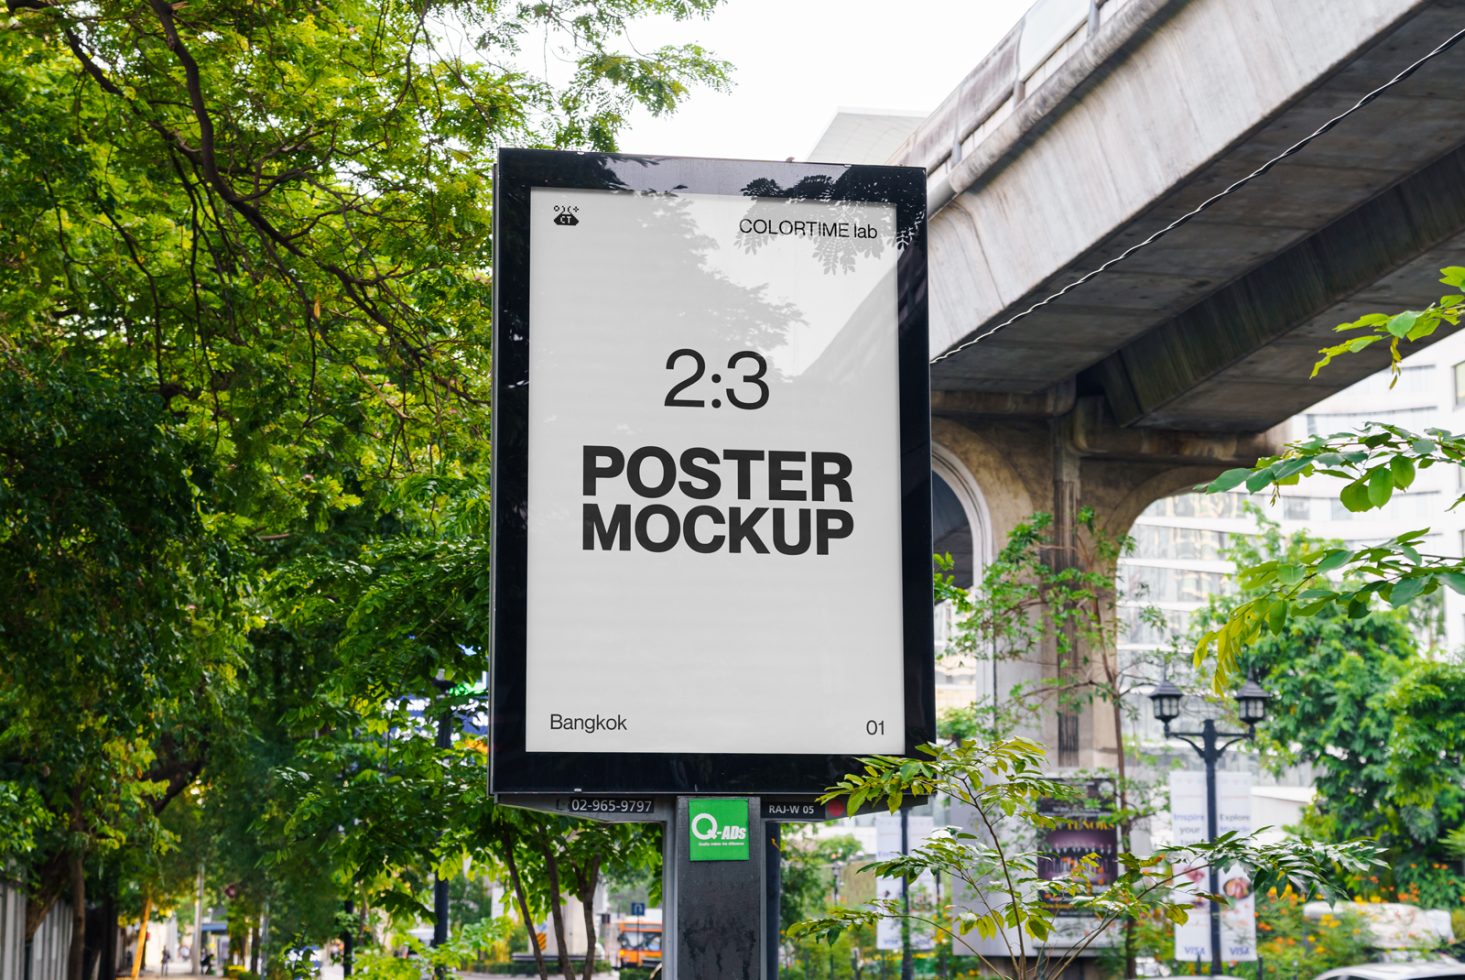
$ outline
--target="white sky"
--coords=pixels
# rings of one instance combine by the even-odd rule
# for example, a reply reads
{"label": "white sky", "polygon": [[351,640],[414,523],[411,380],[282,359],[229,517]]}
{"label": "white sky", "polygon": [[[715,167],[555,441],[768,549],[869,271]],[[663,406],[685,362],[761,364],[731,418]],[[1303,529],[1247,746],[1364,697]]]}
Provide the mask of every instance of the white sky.
{"label": "white sky", "polygon": [[697,42],[734,66],[732,91],[725,93],[696,89],[677,112],[660,120],[640,111],[618,140],[623,152],[764,159],[805,158],[839,108],[931,111],[1018,20],[1033,0],[728,0],[710,19],[676,23],[669,18],[647,20],[632,30],[631,41],[643,52],[666,43]]}

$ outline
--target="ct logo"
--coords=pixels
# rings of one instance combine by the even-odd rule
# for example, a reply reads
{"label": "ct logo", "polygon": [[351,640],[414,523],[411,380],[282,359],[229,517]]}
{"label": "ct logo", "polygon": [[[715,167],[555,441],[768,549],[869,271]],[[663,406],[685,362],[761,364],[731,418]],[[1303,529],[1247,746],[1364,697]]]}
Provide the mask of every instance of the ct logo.
{"label": "ct logo", "polygon": [[703,812],[696,815],[692,820],[690,826],[690,831],[695,838],[705,841],[717,839],[719,831],[719,826],[715,817],[710,813]]}

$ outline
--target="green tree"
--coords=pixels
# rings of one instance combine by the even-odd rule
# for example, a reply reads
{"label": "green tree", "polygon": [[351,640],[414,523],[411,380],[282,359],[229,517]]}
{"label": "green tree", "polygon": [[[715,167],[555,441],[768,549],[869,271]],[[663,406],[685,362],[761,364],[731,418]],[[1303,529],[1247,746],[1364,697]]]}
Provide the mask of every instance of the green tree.
{"label": "green tree", "polygon": [[[504,144],[610,149],[631,106],[670,112],[695,84],[722,85],[727,69],[694,44],[637,53],[625,30],[641,14],[699,16],[716,0],[619,0],[557,4],[287,0],[274,4],[8,0],[0,57],[0,375],[21,412],[5,420],[0,536],[7,617],[0,639],[0,844],[28,883],[30,927],[64,893],[82,924],[89,875],[117,890],[182,887],[177,866],[201,855],[244,894],[237,903],[319,928],[333,917],[289,906],[303,895],[403,895],[486,818],[484,794],[454,799],[425,750],[388,737],[400,698],[434,695],[433,677],[477,678],[482,630],[416,644],[392,636],[389,656],[412,659],[395,677],[349,627],[385,595],[429,622],[440,598],[477,602],[489,568],[453,564],[467,550],[486,557],[486,539],[429,541],[430,527],[397,509],[404,476],[487,483],[492,156]],[[325,782],[347,789],[358,779],[391,819],[369,831],[348,820],[313,842],[290,832],[331,811]],[[372,738],[407,757],[406,792],[387,808],[396,771],[371,755]],[[198,821],[159,822],[184,788],[196,783]],[[519,66],[521,46],[554,51],[555,79]],[[288,582],[330,580],[343,592],[302,597]],[[70,977],[79,980],[84,930],[76,928]],[[408,574],[412,553],[438,576]]]}
{"label": "green tree", "polygon": [[[1052,646],[1057,663],[1068,668],[1034,683],[1018,682],[970,705],[945,711],[940,720],[940,735],[958,742],[969,737],[991,742],[1038,726],[1045,708],[1074,713],[1086,709],[1102,712],[1116,749],[1116,822],[1121,850],[1129,850],[1135,825],[1154,814],[1150,785],[1135,776],[1127,723],[1132,720],[1134,692],[1149,686],[1174,657],[1172,645],[1160,645],[1148,653],[1119,652],[1119,642],[1125,626],[1118,609],[1125,590],[1117,575],[1117,559],[1133,550],[1133,540],[1108,534],[1093,508],[1079,508],[1077,545],[1065,548],[1054,541],[1052,515],[1038,512],[1017,525],[971,592],[957,588],[939,558],[935,583],[937,600],[950,603],[956,619],[948,656],[955,652],[999,662],[1037,658],[1046,642]],[[1135,973],[1136,942],[1132,923],[1125,923],[1125,976]],[[1161,610],[1146,606],[1138,614],[1142,621],[1168,628]]]}
{"label": "green tree", "polygon": [[834,898],[838,890],[836,878],[862,850],[858,839],[851,835],[841,835],[819,839],[804,834],[793,833],[783,835],[780,904],[780,928],[786,930],[795,923],[818,912]]}
{"label": "green tree", "polygon": [[26,876],[28,931],[33,931],[63,893],[72,896],[74,965],[81,961],[88,861],[114,859],[121,847],[164,848],[170,836],[156,815],[197,776],[206,742],[228,710],[226,703],[239,662],[238,615],[222,555],[212,552],[195,500],[203,452],[169,427],[157,397],[64,360],[12,356],[0,376],[0,395],[9,409],[0,418],[0,718],[0,763],[6,789],[0,796],[0,859]]}
{"label": "green tree", "polygon": [[[1426,527],[1362,548],[1321,544],[1243,565],[1237,578],[1249,597],[1229,608],[1195,643],[1195,662],[1215,656],[1217,685],[1236,675],[1254,646],[1287,636],[1299,620],[1372,617],[1379,606],[1405,610],[1436,599],[1443,588],[1465,594],[1465,558],[1425,551]],[[1465,704],[1465,667],[1458,663],[1421,661],[1411,664],[1384,695],[1393,724],[1367,754],[1374,772],[1383,765],[1390,799],[1416,840],[1436,840],[1445,829],[1459,834],[1459,762],[1465,754],[1465,730],[1451,722]],[[1397,492],[1407,492],[1421,469],[1465,467],[1465,436],[1436,427],[1416,432],[1389,423],[1367,422],[1356,430],[1316,436],[1288,445],[1280,455],[1259,460],[1254,467],[1229,470],[1202,489],[1222,493],[1240,485],[1251,493],[1292,485],[1304,478],[1328,478],[1339,483],[1338,501],[1352,513],[1385,509]],[[1465,293],[1447,293],[1427,308],[1388,315],[1375,312],[1334,328],[1357,336],[1321,350],[1314,377],[1334,360],[1382,343],[1389,348],[1394,382],[1398,382],[1405,345],[1427,339],[1441,330],[1458,326],[1465,307]],[[1449,900],[1462,894],[1459,880],[1442,862],[1412,862],[1393,871],[1404,887]],[[1441,282],[1454,289],[1465,290],[1465,266],[1443,268]]]}
{"label": "green tree", "polygon": [[[1446,906],[1458,903],[1465,880],[1442,881],[1437,866],[1449,857],[1442,836],[1465,818],[1465,759],[1460,758],[1462,694],[1438,682],[1460,674],[1457,665],[1431,662],[1421,656],[1406,610],[1370,609],[1356,618],[1334,607],[1312,616],[1291,618],[1280,631],[1261,634],[1247,648],[1246,663],[1274,696],[1267,723],[1257,728],[1256,739],[1275,770],[1308,764],[1318,794],[1298,829],[1306,835],[1333,842],[1362,837],[1378,840],[1387,866],[1349,884],[1355,894],[1405,901],[1446,897]],[[1226,556],[1244,569],[1266,562],[1289,563],[1332,546],[1302,533],[1284,536],[1276,524],[1257,515],[1261,534],[1235,536]],[[1249,593],[1213,597],[1195,626],[1200,631],[1227,620],[1233,609],[1255,598]],[[1457,746],[1453,756],[1442,749],[1448,745]]]}

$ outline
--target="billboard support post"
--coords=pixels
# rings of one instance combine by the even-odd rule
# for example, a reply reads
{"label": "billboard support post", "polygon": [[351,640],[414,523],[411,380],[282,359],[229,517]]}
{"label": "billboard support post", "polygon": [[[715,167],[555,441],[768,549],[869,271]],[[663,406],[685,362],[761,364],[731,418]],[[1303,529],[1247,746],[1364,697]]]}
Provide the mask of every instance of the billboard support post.
{"label": "billboard support post", "polygon": [[490,789],[500,803],[591,819],[663,824],[665,833],[663,960],[669,979],[711,980],[776,976],[777,854],[764,826],[845,815],[814,799],[873,753],[910,755],[935,737],[931,556],[930,400],[925,171],[920,168],[502,149],[494,180]]}
{"label": "billboard support post", "polygon": [[[765,952],[771,943],[776,947],[776,931],[770,936],[768,930],[765,854],[762,847],[750,847],[748,858],[736,860],[698,860],[692,849],[703,827],[690,825],[689,813],[697,798],[677,797],[674,817],[664,838],[664,874],[668,880],[663,904],[670,921],[664,920],[664,969],[667,980],[761,980],[766,976]],[[761,842],[765,835],[758,797],[748,799],[747,842]]]}
{"label": "billboard support post", "polygon": [[765,820],[762,825],[765,872],[764,886],[765,894],[765,980],[775,980],[779,971],[779,938],[781,934],[781,867],[782,855],[781,824]]}

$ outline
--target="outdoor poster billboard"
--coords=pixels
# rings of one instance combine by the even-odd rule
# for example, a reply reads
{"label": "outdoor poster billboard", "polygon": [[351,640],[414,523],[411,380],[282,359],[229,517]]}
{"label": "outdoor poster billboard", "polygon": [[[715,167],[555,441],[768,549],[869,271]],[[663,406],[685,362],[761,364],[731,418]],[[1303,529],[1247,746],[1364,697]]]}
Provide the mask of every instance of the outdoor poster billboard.
{"label": "outdoor poster billboard", "polygon": [[[1116,797],[1114,784],[1108,780],[1095,780],[1081,785],[1082,795],[1062,799],[1046,798],[1038,801],[1038,812],[1052,821],[1052,825],[1041,829],[1036,873],[1041,880],[1050,881],[1079,874],[1087,881],[1092,891],[1099,892],[1108,888],[1118,876],[1119,835],[1116,820]],[[1042,899],[1059,917],[1093,919],[1092,928],[1097,928],[1098,923],[1091,912],[1075,906],[1069,896],[1061,892],[1042,891]]]}
{"label": "outdoor poster billboard", "polygon": [[495,218],[493,780],[494,792],[805,793],[822,790],[865,753],[906,753],[934,736],[931,625],[929,414],[925,285],[924,175],[917,169],[505,150],[497,166]]}

